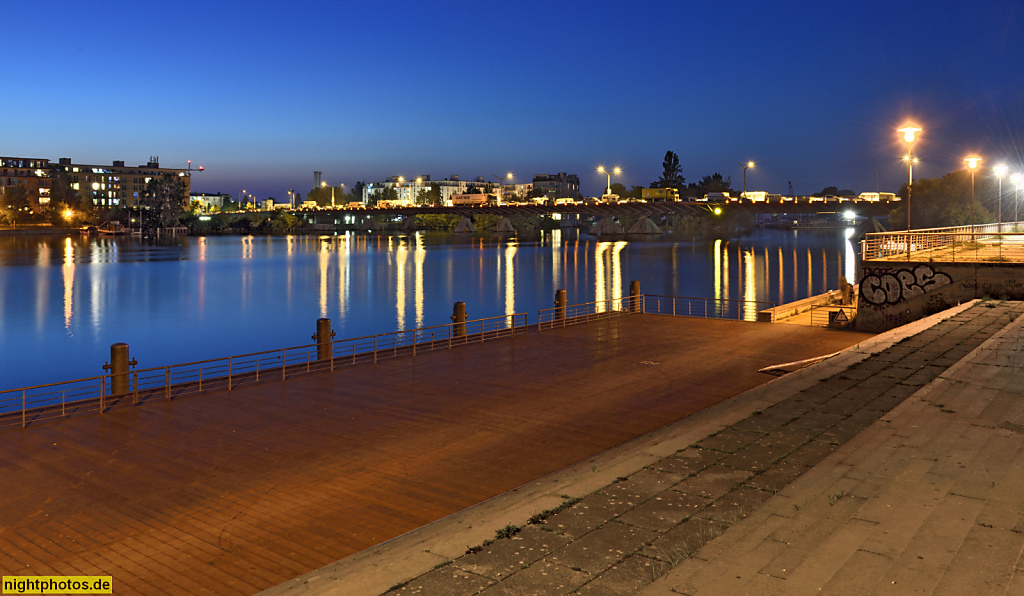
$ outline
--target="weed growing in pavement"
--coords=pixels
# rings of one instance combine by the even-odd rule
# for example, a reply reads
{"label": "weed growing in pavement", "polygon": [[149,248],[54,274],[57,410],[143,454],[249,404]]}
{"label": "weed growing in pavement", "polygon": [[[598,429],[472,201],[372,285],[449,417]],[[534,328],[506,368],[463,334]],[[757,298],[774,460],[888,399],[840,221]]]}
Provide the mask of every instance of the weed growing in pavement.
{"label": "weed growing in pavement", "polygon": [[839,492],[828,496],[829,503],[830,507],[834,505],[841,499],[846,495],[846,491],[844,490]]}
{"label": "weed growing in pavement", "polygon": [[439,563],[432,568],[435,569],[439,569],[444,567],[454,562],[452,560],[448,560],[440,563]]}
{"label": "weed growing in pavement", "polygon": [[555,507],[540,512],[530,517],[527,524],[533,525],[541,523],[550,517],[580,502],[581,498],[569,498],[567,494],[562,497],[567,500]]}
{"label": "weed growing in pavement", "polygon": [[511,538],[513,536],[519,533],[521,529],[520,527],[513,524],[508,524],[508,525],[496,531],[496,540]]}

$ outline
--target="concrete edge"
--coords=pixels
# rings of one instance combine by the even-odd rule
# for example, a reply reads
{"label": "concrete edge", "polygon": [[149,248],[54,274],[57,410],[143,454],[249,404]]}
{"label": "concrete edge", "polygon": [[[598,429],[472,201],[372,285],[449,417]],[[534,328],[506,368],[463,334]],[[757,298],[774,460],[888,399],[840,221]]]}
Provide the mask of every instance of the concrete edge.
{"label": "concrete edge", "polygon": [[[463,555],[467,549],[494,538],[496,531],[510,524],[523,526],[533,514],[555,507],[566,500],[562,497],[579,498],[611,484],[619,477],[628,476],[661,459],[794,394],[973,306],[976,299],[859,342],[844,350],[838,355],[767,382],[689,416],[630,440],[511,490],[360,552],[260,592],[269,596],[297,591],[313,591],[318,594],[380,594],[395,585],[415,578],[450,560]],[[924,387],[908,400],[923,392]]]}

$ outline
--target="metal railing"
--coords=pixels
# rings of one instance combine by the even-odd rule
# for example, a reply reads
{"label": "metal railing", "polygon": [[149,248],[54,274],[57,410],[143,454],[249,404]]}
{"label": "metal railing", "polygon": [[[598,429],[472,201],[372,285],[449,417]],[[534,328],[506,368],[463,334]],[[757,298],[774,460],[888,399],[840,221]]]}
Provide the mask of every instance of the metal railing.
{"label": "metal railing", "polygon": [[777,307],[776,303],[767,301],[738,300],[717,298],[678,297],[654,295],[644,295],[643,300],[643,312],[654,314],[667,314],[677,316],[686,316],[708,318],[721,318],[751,321],[756,321],[759,311]]}
{"label": "metal railing", "polygon": [[938,260],[956,262],[1024,261],[1024,225],[1013,222],[1000,223],[894,232],[868,233],[861,244],[862,260],[904,260],[909,261]]}
{"label": "metal railing", "polygon": [[[852,323],[856,316],[857,308],[855,305],[824,305],[813,307],[810,311],[809,325],[813,327],[825,327],[848,328],[852,326]],[[842,315],[839,314],[841,310]]]}
{"label": "metal railing", "polygon": [[[43,385],[0,391],[0,429],[26,426],[31,423],[103,412],[115,407],[150,401],[169,400],[185,395],[218,389],[231,389],[271,380],[285,380],[294,376],[366,362],[377,362],[391,358],[514,336],[524,331],[528,324],[526,313],[515,314],[340,340],[330,342],[330,357],[317,358],[318,350],[326,346],[313,344],[200,361],[99,376]],[[127,374],[127,390],[117,395],[113,391],[115,377]]]}
{"label": "metal railing", "polygon": [[547,329],[585,323],[616,316],[627,314],[631,312],[642,312],[642,297],[627,296],[623,297],[540,310],[538,312],[538,330]]}
{"label": "metal railing", "polygon": [[710,298],[680,297],[653,295],[640,295],[635,297],[630,296],[607,300],[542,310],[538,311],[538,329],[540,330],[573,325],[625,314],[656,314],[708,318],[719,318],[756,321],[759,310],[774,308],[775,302]]}

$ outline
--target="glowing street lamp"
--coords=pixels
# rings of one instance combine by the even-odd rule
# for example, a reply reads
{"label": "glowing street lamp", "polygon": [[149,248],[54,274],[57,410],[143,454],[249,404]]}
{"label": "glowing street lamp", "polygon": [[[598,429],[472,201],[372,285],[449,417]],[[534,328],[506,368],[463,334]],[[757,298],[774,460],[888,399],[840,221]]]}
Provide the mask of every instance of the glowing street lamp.
{"label": "glowing street lamp", "polygon": [[993,170],[998,180],[998,213],[999,231],[1002,232],[1002,217],[1001,213],[1002,199],[1003,196],[1001,188],[1002,179],[1008,174],[1008,166],[1005,164],[999,164],[993,167]]}
{"label": "glowing street lamp", "polygon": [[617,175],[621,174],[621,167],[615,167],[612,171],[608,171],[602,166],[597,167],[597,172],[601,173],[605,173],[607,176],[607,185],[605,194],[608,195],[612,194],[610,187],[610,177],[612,173]]}
{"label": "glowing street lamp", "polygon": [[913,124],[908,122],[903,128],[897,130],[897,132],[902,133],[902,139],[907,145],[907,152],[903,159],[907,162],[908,168],[907,208],[907,230],[911,230],[910,215],[910,201],[912,185],[912,165],[918,161],[912,154],[913,145],[916,139],[915,134],[922,131],[922,129]]}
{"label": "glowing street lamp", "polygon": [[747,189],[746,184],[746,173],[747,169],[755,166],[755,162],[749,161],[745,164],[738,162],[738,165],[740,165],[743,171],[743,193],[740,197],[745,198]]}
{"label": "glowing street lamp", "polygon": [[971,212],[972,216],[971,223],[972,226],[976,224],[975,217],[975,208],[974,204],[975,198],[975,172],[981,161],[981,158],[975,156],[971,156],[964,159],[967,164],[968,169],[971,171],[971,179],[972,183],[971,188]]}
{"label": "glowing street lamp", "polygon": [[498,191],[499,195],[499,200],[503,199],[503,185],[505,179],[510,179],[514,176],[510,171],[504,176],[499,177],[496,173],[491,175],[498,179],[499,179],[499,187]]}

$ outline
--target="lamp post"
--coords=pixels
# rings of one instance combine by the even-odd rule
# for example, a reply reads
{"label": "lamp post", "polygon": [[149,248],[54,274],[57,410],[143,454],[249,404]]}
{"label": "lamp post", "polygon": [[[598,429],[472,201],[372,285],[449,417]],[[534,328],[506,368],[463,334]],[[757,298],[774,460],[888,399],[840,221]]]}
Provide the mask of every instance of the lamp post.
{"label": "lamp post", "polygon": [[607,185],[605,195],[611,195],[610,182],[610,177],[612,173],[617,175],[621,173],[621,168],[617,167],[610,171],[606,170],[603,165],[597,168],[597,172],[601,173],[605,173],[607,176]]}
{"label": "lamp post", "polygon": [[1021,183],[1024,182],[1024,177],[1019,173],[1015,173],[1010,176],[1010,180],[1015,186],[1015,205],[1014,228],[1015,231],[1019,220],[1018,213],[1020,198],[1020,191]]}
{"label": "lamp post", "polygon": [[912,186],[912,165],[918,161],[913,157],[912,151],[916,133],[920,132],[923,130],[912,123],[908,123],[902,128],[896,131],[902,133],[903,140],[907,145],[907,152],[904,158],[908,166],[907,212],[907,229],[909,233],[911,228],[910,209],[910,202]]}
{"label": "lamp post", "polygon": [[499,180],[499,190],[498,188],[499,196],[499,202],[503,197],[503,184],[505,179],[510,179],[514,176],[510,171],[505,176],[499,177],[496,173],[491,175]]}
{"label": "lamp post", "polygon": [[746,184],[746,173],[747,169],[755,166],[755,162],[749,161],[745,164],[738,162],[738,165],[740,165],[743,171],[743,193],[740,198],[745,198],[746,193],[747,189]]}
{"label": "lamp post", "polygon": [[975,172],[981,161],[981,158],[974,156],[965,158],[966,165],[971,172],[971,216],[972,214],[971,223],[972,226],[976,225],[975,216]]}
{"label": "lamp post", "polygon": [[1002,233],[1002,217],[1001,213],[1002,199],[1002,194],[1001,185],[1003,177],[1005,177],[1008,172],[1008,166],[1005,164],[999,164],[992,168],[998,180],[998,220],[999,226],[998,231]]}

